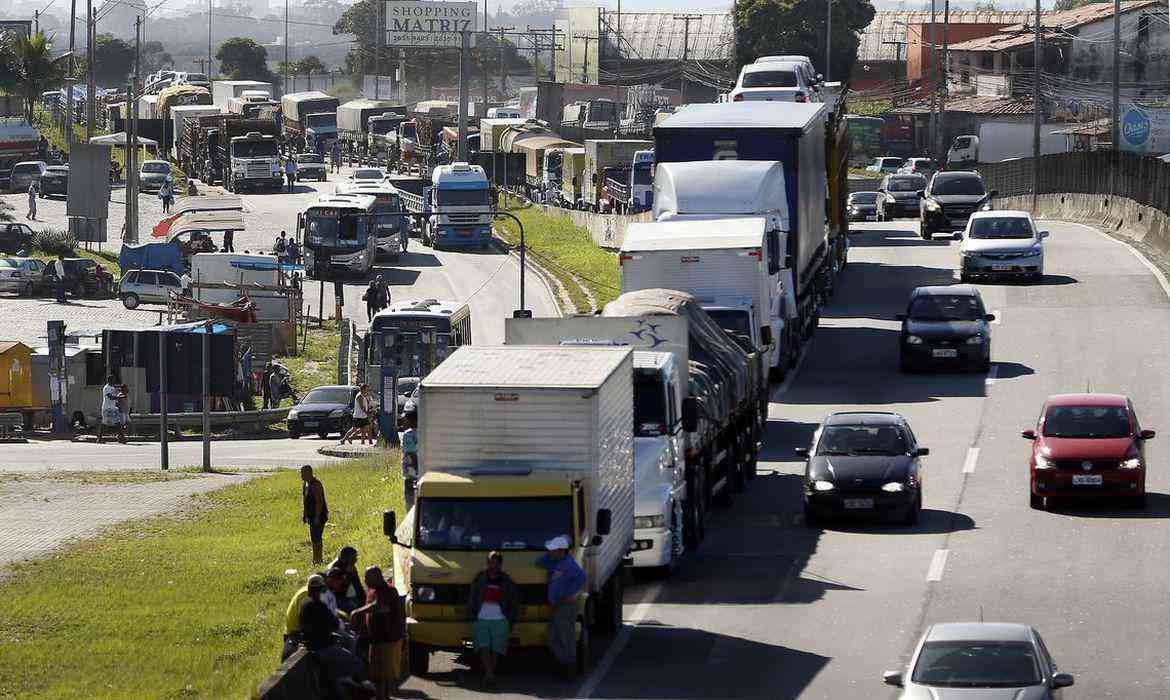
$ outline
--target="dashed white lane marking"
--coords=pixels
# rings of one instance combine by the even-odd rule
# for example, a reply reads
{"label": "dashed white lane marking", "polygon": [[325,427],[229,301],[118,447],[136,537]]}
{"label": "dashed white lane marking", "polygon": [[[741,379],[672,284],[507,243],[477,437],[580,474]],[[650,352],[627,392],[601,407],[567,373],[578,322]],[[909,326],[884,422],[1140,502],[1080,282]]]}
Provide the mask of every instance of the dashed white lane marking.
{"label": "dashed white lane marking", "polygon": [[978,459],[980,450],[978,447],[971,447],[968,450],[962,470],[964,474],[969,474],[974,473]]}
{"label": "dashed white lane marking", "polygon": [[633,629],[648,615],[651,607],[657,600],[661,592],[662,586],[661,582],[656,582],[648,589],[645,598],[635,606],[630,617],[626,619],[621,629],[598,664],[578,689],[576,696],[577,700],[585,700],[591,697],[608,673],[614,662],[628,642]]}
{"label": "dashed white lane marking", "polygon": [[927,574],[926,580],[929,582],[936,582],[941,581],[944,571],[949,552],[947,549],[938,549],[934,554],[929,568]]}

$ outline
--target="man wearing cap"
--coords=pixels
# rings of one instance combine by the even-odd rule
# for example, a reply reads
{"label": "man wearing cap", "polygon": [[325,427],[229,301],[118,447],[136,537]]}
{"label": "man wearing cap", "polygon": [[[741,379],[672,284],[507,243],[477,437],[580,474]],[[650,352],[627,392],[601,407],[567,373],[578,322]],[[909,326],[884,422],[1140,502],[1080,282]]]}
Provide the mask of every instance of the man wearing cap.
{"label": "man wearing cap", "polygon": [[318,575],[310,576],[307,599],[300,609],[300,625],[302,642],[307,649],[315,653],[332,681],[336,693],[335,697],[345,697],[344,682],[361,671],[361,662],[349,648],[339,645],[336,634],[343,631],[340,620],[325,600],[327,581]]}
{"label": "man wearing cap", "polygon": [[281,657],[282,661],[288,658],[297,648],[302,640],[301,613],[302,609],[309,600],[310,591],[316,591],[318,595],[326,589],[325,578],[319,574],[309,576],[306,585],[298,590],[292,598],[286,610],[284,636],[284,644]]}
{"label": "man wearing cap", "polygon": [[491,684],[495,681],[495,670],[499,657],[506,654],[510,631],[516,620],[519,610],[517,591],[514,581],[502,570],[502,554],[496,550],[488,554],[487,569],[478,573],[472,583],[467,608],[468,615],[472,622],[472,633],[474,648],[481,655],[486,683]]}
{"label": "man wearing cap", "polygon": [[555,658],[571,673],[575,672],[576,658],[576,627],[577,609],[576,598],[585,586],[587,579],[586,574],[569,553],[570,538],[564,534],[546,542],[547,553],[539,557],[535,563],[549,571],[548,598],[552,611],[547,632],[547,643]]}

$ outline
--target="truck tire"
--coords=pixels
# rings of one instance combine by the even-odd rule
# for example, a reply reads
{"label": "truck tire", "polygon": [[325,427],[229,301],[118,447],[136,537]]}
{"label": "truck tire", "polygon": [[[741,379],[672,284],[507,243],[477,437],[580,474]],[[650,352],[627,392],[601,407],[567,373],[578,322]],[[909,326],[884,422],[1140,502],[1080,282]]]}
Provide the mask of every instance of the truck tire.
{"label": "truck tire", "polygon": [[[729,508],[733,506],[735,498],[734,494],[735,490],[735,480],[738,467],[735,462],[736,458],[735,450],[735,446],[728,446],[728,454],[723,458],[731,463],[725,466],[726,476],[723,489],[717,496],[713,498],[720,507]],[[709,488],[714,488],[712,484]]]}
{"label": "truck tire", "polygon": [[602,630],[608,633],[615,634],[622,628],[623,619],[624,583],[623,584],[624,567],[620,567],[614,573],[607,585],[607,591],[604,597],[604,604],[598,621]]}
{"label": "truck tire", "polygon": [[688,485],[688,497],[684,507],[684,540],[686,547],[693,550],[698,548],[705,536],[705,525],[706,509],[704,505],[704,492],[705,486],[702,479],[701,474],[696,474],[695,478]]}
{"label": "truck tire", "polygon": [[407,652],[408,656],[408,664],[411,675],[418,676],[423,676],[427,675],[429,668],[429,662],[430,650],[425,646],[419,643],[412,642],[408,644]]}

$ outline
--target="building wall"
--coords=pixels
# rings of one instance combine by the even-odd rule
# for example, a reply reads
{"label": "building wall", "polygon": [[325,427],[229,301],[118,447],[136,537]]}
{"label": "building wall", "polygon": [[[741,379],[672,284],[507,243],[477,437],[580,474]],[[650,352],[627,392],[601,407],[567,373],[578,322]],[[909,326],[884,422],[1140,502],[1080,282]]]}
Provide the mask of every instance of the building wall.
{"label": "building wall", "polygon": [[[1170,72],[1170,36],[1165,23],[1165,8],[1150,8],[1123,14],[1121,18],[1121,78],[1123,82],[1135,82],[1161,80]],[[1089,81],[1112,81],[1113,50],[1112,43],[1113,21],[1112,17],[1072,30],[1078,39],[1073,41],[1066,75],[1070,78]]]}
{"label": "building wall", "polygon": [[892,61],[873,61],[863,62],[859,61],[854,64],[849,80],[849,86],[851,90],[866,90],[878,88],[889,82],[905,79],[905,63]]}
{"label": "building wall", "polygon": [[[932,53],[930,48],[932,24],[928,22],[919,24],[911,24],[907,26],[906,34],[907,48],[907,61],[906,76],[908,80],[930,83],[933,63]],[[945,41],[952,45],[960,42],[992,35],[1004,27],[1010,25],[991,23],[951,23],[945,31]],[[940,45],[938,52],[939,63],[941,67],[941,46],[944,42],[944,26],[941,20],[943,15],[939,11],[938,16],[939,21],[934,24],[934,43]]]}

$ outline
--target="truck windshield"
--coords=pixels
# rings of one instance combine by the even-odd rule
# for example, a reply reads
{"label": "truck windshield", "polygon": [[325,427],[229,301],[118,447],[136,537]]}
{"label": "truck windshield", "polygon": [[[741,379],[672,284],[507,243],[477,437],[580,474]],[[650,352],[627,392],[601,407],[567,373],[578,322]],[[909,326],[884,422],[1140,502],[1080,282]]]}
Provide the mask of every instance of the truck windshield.
{"label": "truck windshield", "polygon": [[311,114],[306,117],[306,122],[307,126],[315,128],[336,127],[336,114],[323,113],[321,114]]}
{"label": "truck windshield", "polygon": [[384,119],[380,120],[374,120],[369,123],[370,131],[374,134],[379,135],[383,135],[390,132],[396,127],[398,122],[396,120],[388,119]]}
{"label": "truck windshield", "polygon": [[708,315],[726,332],[743,334],[751,336],[750,314],[746,310],[726,309],[705,309]]}
{"label": "truck windshield", "polygon": [[416,139],[416,125],[412,123],[401,125],[401,137],[407,139]]}
{"label": "truck windshield", "polygon": [[655,372],[641,371],[634,374],[634,432],[636,437],[653,437],[668,434],[668,418],[665,393],[660,376]]}
{"label": "truck windshield", "polygon": [[557,536],[573,534],[572,501],[567,497],[454,499],[444,498],[423,498],[419,500],[416,543],[422,548],[429,550],[451,550],[474,551],[509,550],[543,551],[545,542]]}
{"label": "truck windshield", "polygon": [[472,206],[481,207],[486,209],[488,206],[488,193],[487,189],[456,190],[448,189],[439,189],[437,193],[438,201],[438,205],[451,206]]}
{"label": "truck windshield", "polygon": [[265,140],[263,141],[243,141],[233,144],[236,157],[245,158],[276,157],[277,153],[277,145],[275,140]]}

